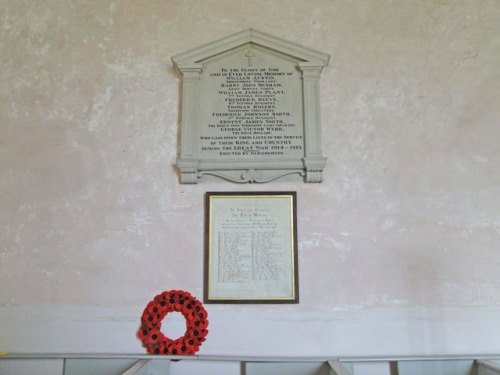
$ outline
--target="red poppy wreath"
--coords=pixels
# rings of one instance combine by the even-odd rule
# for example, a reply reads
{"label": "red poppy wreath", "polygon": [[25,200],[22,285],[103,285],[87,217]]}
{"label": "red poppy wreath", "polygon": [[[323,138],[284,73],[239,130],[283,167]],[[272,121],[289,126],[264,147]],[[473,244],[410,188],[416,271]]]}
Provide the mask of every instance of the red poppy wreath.
{"label": "red poppy wreath", "polygon": [[[138,332],[138,336],[149,354],[186,355],[196,354],[208,333],[207,327],[208,325],[207,313],[201,302],[186,291],[170,290],[157,295],[147,305],[141,317],[141,327]],[[169,312],[181,312],[186,320],[186,331],[184,335],[174,340],[165,336],[161,331],[161,322]]]}

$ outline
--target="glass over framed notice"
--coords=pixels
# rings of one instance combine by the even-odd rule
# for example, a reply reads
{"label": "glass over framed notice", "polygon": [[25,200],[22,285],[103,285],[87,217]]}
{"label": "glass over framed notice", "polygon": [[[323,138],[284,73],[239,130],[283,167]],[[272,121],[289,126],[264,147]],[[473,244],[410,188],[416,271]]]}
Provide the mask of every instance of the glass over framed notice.
{"label": "glass over framed notice", "polygon": [[205,227],[205,267],[204,302],[209,303],[299,303],[296,209],[296,192],[206,192]]}

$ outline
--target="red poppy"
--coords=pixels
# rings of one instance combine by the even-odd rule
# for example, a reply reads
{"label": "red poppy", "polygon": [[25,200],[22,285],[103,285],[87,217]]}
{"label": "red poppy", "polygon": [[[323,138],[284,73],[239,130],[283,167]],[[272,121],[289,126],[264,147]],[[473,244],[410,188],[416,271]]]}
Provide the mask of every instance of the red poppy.
{"label": "red poppy", "polygon": [[177,291],[175,290],[173,290],[169,292],[169,298],[171,299],[175,299],[173,300],[177,299]]}
{"label": "red poppy", "polygon": [[147,336],[149,332],[149,328],[142,328],[142,327],[138,330],[137,335],[142,342]]}
{"label": "red poppy", "polygon": [[152,347],[148,347],[147,350],[148,354],[160,354],[160,349],[156,346],[150,346]]}
{"label": "red poppy", "polygon": [[162,345],[160,350],[161,354],[168,355],[169,345]]}
{"label": "red poppy", "polygon": [[169,291],[166,291],[162,292],[162,293],[158,295],[163,301],[168,301],[170,292]]}
{"label": "red poppy", "polygon": [[208,334],[208,330],[206,329],[202,329],[200,332],[199,336],[197,337],[203,338]]}
{"label": "red poppy", "polygon": [[192,297],[190,293],[183,291],[178,291],[177,294],[179,299],[183,299]]}
{"label": "red poppy", "polygon": [[195,320],[196,320],[194,313],[189,313],[183,312],[183,314],[186,320],[187,320],[187,324],[189,325],[190,324]]}
{"label": "red poppy", "polygon": [[181,350],[182,344],[183,343],[174,343],[176,344],[172,344],[169,348],[169,354],[174,355],[181,355],[183,354]]}
{"label": "red poppy", "polygon": [[185,301],[183,305],[182,310],[183,314],[192,314],[194,311],[193,307],[194,307],[192,302],[190,301]]}
{"label": "red poppy", "polygon": [[191,323],[191,325],[194,329],[201,330],[207,327],[208,326],[208,322],[207,320],[197,319]]}
{"label": "red poppy", "polygon": [[206,342],[206,338],[204,337],[198,337],[197,339],[199,343],[200,346],[205,340]]}
{"label": "red poppy", "polygon": [[157,329],[151,329],[146,337],[146,338],[150,344],[156,344],[163,340],[163,334]]}
{"label": "red poppy", "polygon": [[199,309],[201,310],[195,313],[195,314],[197,318],[202,319],[202,320],[207,318],[208,315],[205,309]]}
{"label": "red poppy", "polygon": [[160,320],[160,318],[158,314],[143,314],[142,318],[141,319],[142,323],[146,326],[152,328],[157,326]]}
{"label": "red poppy", "polygon": [[174,307],[175,307],[174,311],[178,311],[178,312],[182,311],[183,305],[178,302],[176,302],[175,304],[174,302]]}
{"label": "red poppy", "polygon": [[151,314],[158,314],[163,310],[165,310],[166,309],[159,304],[159,303],[153,301],[149,303],[146,308],[146,311]]}
{"label": "red poppy", "polygon": [[190,352],[195,353],[199,348],[199,343],[197,339],[192,337],[186,337],[184,341]]}

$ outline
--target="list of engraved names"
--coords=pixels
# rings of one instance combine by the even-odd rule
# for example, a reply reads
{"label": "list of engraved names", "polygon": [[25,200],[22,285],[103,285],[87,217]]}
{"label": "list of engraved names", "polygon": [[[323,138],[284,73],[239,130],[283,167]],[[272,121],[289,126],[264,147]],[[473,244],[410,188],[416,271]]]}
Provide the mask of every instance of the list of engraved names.
{"label": "list of engraved names", "polygon": [[206,74],[207,86],[212,87],[212,94],[209,99],[210,105],[206,111],[204,123],[199,135],[199,148],[204,157],[224,158],[267,157],[303,157],[304,149],[301,105],[294,96],[292,101],[290,97],[300,90],[300,79],[297,72],[292,67],[249,67],[219,67]]}
{"label": "list of engraved names", "polygon": [[218,283],[239,283],[263,281],[278,281],[282,279],[288,262],[284,248],[284,241],[283,234],[277,231],[277,224],[270,210],[266,208],[231,208],[227,220],[222,222],[217,240],[218,244],[218,267],[219,271],[218,278]]}

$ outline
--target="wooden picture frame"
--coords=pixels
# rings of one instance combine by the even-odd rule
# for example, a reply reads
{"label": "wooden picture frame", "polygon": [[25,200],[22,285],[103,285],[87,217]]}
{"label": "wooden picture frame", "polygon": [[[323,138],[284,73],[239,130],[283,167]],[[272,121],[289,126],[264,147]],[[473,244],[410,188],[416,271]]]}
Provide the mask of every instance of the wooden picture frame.
{"label": "wooden picture frame", "polygon": [[206,192],[205,222],[204,303],[299,303],[297,241],[296,192]]}

